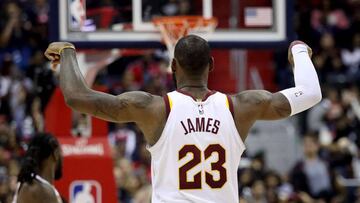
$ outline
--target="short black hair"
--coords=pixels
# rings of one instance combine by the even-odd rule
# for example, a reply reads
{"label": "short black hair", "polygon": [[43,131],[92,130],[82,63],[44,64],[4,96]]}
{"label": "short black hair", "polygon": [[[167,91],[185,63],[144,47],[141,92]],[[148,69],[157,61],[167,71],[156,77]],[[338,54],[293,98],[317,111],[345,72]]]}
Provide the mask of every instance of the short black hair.
{"label": "short black hair", "polygon": [[20,172],[18,176],[18,181],[23,183],[24,182],[32,183],[32,182],[35,177],[40,171],[40,166],[42,162],[54,153],[56,149],[60,148],[60,145],[56,138],[50,134],[46,133],[40,133],[35,135],[28,146],[28,150],[27,150],[24,158],[22,161],[21,168]]}
{"label": "short black hair", "polygon": [[177,61],[180,65],[187,73],[196,74],[202,73],[209,64],[211,57],[211,50],[209,45],[207,41],[199,36],[193,35],[187,35],[178,41],[175,47],[174,56]]}

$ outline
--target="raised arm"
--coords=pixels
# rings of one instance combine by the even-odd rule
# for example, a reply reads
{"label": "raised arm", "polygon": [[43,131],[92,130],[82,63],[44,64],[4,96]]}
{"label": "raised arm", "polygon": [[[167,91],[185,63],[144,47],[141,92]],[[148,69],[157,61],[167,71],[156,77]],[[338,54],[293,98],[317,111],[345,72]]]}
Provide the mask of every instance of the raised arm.
{"label": "raised arm", "polygon": [[232,99],[234,104],[235,114],[235,119],[238,128],[240,128],[241,133],[246,135],[242,138],[246,137],[247,132],[253,123],[257,120],[272,120],[281,119],[298,113],[308,109],[318,103],[322,99],[320,86],[316,72],[310,58],[312,53],[310,48],[304,43],[300,41],[294,41],[289,48],[289,62],[294,65],[294,73],[295,87],[283,90],[279,92],[273,93],[263,90],[257,90],[245,91],[233,96]]}
{"label": "raised arm", "polygon": [[[151,136],[154,126],[162,121],[161,119],[165,120],[165,111],[163,99],[161,97],[152,95],[148,93],[139,91],[129,92],[116,96],[92,90],[87,86],[78,66],[75,49],[71,43],[57,42],[50,44],[45,54],[55,65],[60,64],[60,87],[63,93],[67,105],[74,110],[94,116],[108,121],[117,122],[134,122],[147,134]],[[151,138],[147,140],[151,143]],[[156,124],[154,120],[158,120]],[[150,119],[156,117],[157,119]]]}

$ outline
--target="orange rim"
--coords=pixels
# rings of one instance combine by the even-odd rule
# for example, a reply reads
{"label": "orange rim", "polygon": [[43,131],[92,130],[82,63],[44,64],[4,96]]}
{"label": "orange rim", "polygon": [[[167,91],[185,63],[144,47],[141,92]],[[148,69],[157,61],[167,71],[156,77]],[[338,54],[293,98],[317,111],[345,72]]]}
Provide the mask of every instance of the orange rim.
{"label": "orange rim", "polygon": [[186,23],[187,23],[190,28],[196,27],[197,26],[201,26],[216,25],[218,21],[217,20],[217,19],[213,17],[211,18],[205,18],[202,16],[167,16],[165,17],[156,17],[153,19],[153,23],[158,26],[159,25],[170,24],[178,26],[180,26]]}

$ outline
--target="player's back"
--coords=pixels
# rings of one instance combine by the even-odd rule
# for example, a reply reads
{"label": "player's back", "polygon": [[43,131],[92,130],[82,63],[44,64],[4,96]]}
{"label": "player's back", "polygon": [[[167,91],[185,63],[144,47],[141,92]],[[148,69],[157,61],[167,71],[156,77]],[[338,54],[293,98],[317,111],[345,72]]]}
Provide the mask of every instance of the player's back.
{"label": "player's back", "polygon": [[241,155],[245,149],[244,145],[236,128],[231,111],[232,107],[231,100],[226,95],[219,92],[212,92],[208,94],[203,101],[197,101],[189,95],[178,90],[170,93],[165,97],[165,102],[167,107],[168,117],[167,121],[161,136],[155,145],[149,148],[152,158],[152,183],[153,187],[152,202],[188,202],[207,203],[211,202],[215,203],[226,202],[238,202],[238,194],[237,171]]}

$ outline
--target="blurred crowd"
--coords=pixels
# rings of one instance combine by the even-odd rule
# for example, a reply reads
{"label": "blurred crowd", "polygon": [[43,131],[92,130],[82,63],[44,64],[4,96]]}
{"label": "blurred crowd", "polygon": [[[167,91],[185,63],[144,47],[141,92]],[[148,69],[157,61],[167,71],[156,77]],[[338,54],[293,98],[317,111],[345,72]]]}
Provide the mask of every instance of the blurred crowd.
{"label": "blurred crowd", "polygon": [[[295,1],[296,13],[294,20],[297,38],[308,43],[313,50],[312,58],[318,73],[323,93],[323,100],[315,107],[299,115],[299,126],[302,137],[302,143],[304,155],[288,174],[275,178],[270,172],[270,177],[265,173],[259,183],[255,181],[250,187],[254,196],[261,202],[281,202],[285,199],[304,202],[360,202],[360,158],[360,105],[359,101],[360,69],[360,1],[354,0],[337,1],[333,0],[314,0],[312,1]],[[286,51],[275,53],[277,67],[277,81],[280,88],[285,88],[292,84],[290,70],[284,68],[286,63],[283,59],[286,55]],[[275,196],[270,188],[275,188]],[[262,190],[262,196],[258,194]]]}
{"label": "blurred crowd", "polygon": [[55,82],[53,75],[46,62],[43,56],[43,52],[48,43],[48,18],[49,6],[47,0],[37,0],[32,2],[26,1],[17,2],[15,1],[0,1],[0,110],[0,202],[5,203],[9,203],[16,186],[16,177],[19,171],[19,161],[21,156],[26,148],[26,143],[36,132],[40,132],[44,130],[44,122],[43,111],[48,101],[55,86]]}
{"label": "blurred crowd", "polygon": [[[360,202],[360,97],[359,93],[360,75],[360,0],[297,0],[295,4],[296,10],[294,19],[297,38],[306,42],[313,48],[313,60],[320,78],[323,91],[323,99],[319,105],[298,116],[304,155],[287,174],[280,174],[267,168],[262,154],[247,158],[250,162],[249,166],[239,168],[239,187],[240,201],[249,203],[282,202],[302,202],[306,203],[319,202]],[[44,131],[44,110],[57,84],[57,80],[43,54],[49,42],[49,5],[47,0],[0,1],[0,156],[0,203],[9,203],[15,190],[16,176],[19,170],[19,164],[28,142],[35,133]],[[109,124],[109,139],[114,153],[114,175],[116,179],[119,202],[148,202],[151,196],[150,175],[150,156],[146,149],[146,144],[138,128],[132,124]],[[174,88],[171,76],[164,71],[167,65],[160,54],[149,52],[140,56],[122,57],[111,64],[104,70],[100,71],[94,83],[106,85],[113,95],[132,90],[142,90],[161,95]],[[277,65],[276,83],[280,89],[289,87],[292,83],[291,71],[287,66],[285,50],[276,52],[274,60]],[[181,1],[169,0],[159,13],[175,14],[182,11],[182,7],[189,9],[187,5]],[[89,1],[89,6],[96,6],[97,1]],[[100,1],[105,4],[114,1]]]}

